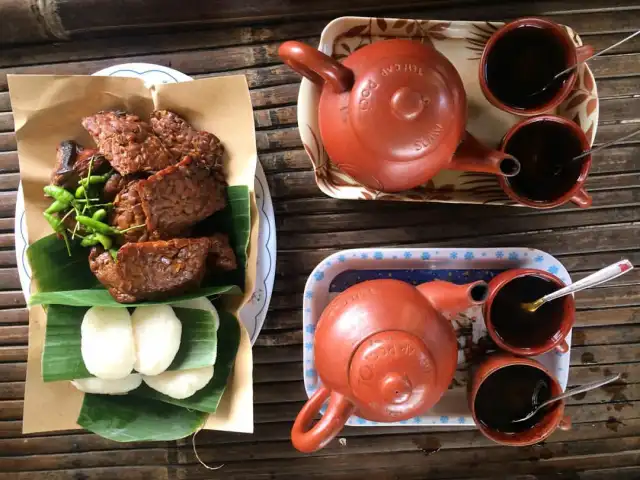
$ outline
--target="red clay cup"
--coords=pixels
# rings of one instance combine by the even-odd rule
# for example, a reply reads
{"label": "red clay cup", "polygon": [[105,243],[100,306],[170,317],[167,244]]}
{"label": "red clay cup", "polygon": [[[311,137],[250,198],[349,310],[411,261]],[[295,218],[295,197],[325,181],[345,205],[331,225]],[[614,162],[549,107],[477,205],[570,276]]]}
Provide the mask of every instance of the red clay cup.
{"label": "red clay cup", "polygon": [[531,108],[517,108],[506,104],[499,100],[489,86],[486,75],[489,54],[498,40],[507,37],[520,27],[529,26],[543,28],[556,38],[563,47],[565,58],[565,69],[585,60],[594,54],[594,49],[591,45],[576,46],[565,29],[556,23],[540,18],[528,17],[515,20],[505,25],[493,33],[485,45],[479,68],[479,80],[482,91],[489,102],[500,109],[518,115],[535,115],[551,111],[557,107],[569,96],[575,85],[578,77],[576,69],[566,77],[562,86],[552,98],[544,103]]}
{"label": "red clay cup", "polygon": [[575,320],[575,303],[573,295],[567,295],[553,301],[562,303],[561,316],[558,320],[559,327],[556,332],[543,340],[526,346],[517,346],[507,343],[496,328],[494,316],[496,309],[492,308],[498,292],[510,282],[517,278],[531,275],[551,281],[560,289],[566,286],[558,277],[545,271],[533,269],[512,269],[499,274],[489,282],[489,296],[483,308],[485,324],[489,335],[499,348],[516,355],[527,356],[537,356],[554,349],[562,354],[568,351],[568,345],[565,338],[571,330]]}
{"label": "red clay cup", "polygon": [[500,369],[516,365],[524,365],[536,368],[544,372],[550,380],[551,396],[562,394],[562,389],[556,378],[541,364],[533,359],[517,357],[502,353],[491,356],[482,363],[473,374],[470,393],[468,399],[473,418],[480,432],[488,438],[498,443],[509,446],[528,446],[541,442],[551,435],[556,429],[569,430],[571,426],[569,417],[564,415],[565,401],[561,400],[555,403],[546,410],[546,414],[532,427],[522,432],[514,433],[504,433],[490,428],[477,417],[475,405],[477,394],[484,381]]}
{"label": "red clay cup", "polygon": [[[519,203],[533,208],[542,209],[554,208],[570,201],[582,208],[589,208],[592,204],[592,198],[585,189],[584,185],[587,179],[592,163],[591,155],[588,155],[581,160],[581,170],[572,187],[558,197],[546,200],[533,200],[516,192],[508,178],[501,176],[497,177],[501,187],[511,199]],[[585,134],[579,126],[571,120],[555,115],[541,115],[525,119],[513,126],[504,136],[501,145],[501,151],[509,152],[509,143],[516,133],[537,122],[554,122],[560,125],[565,129],[568,136],[573,136],[579,140],[583,151],[591,150],[591,145]]]}

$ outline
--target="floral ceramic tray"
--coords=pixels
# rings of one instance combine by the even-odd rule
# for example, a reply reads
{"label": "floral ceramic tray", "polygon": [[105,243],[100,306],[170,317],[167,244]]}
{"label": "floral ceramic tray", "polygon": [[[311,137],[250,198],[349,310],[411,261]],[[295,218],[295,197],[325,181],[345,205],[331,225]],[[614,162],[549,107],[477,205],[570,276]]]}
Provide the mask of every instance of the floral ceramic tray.
{"label": "floral ceramic tray", "polygon": [[[321,34],[319,50],[340,60],[359,48],[380,40],[392,38],[408,38],[433,45],[452,62],[462,77],[468,100],[467,130],[489,146],[497,146],[505,132],[521,118],[502,111],[491,105],[482,94],[478,80],[479,61],[485,44],[493,32],[502,26],[503,22],[479,22],[393,19],[352,17],[342,17],[330,22]],[[408,191],[397,193],[384,193],[361,185],[336,167],[329,159],[323,147],[318,124],[318,107],[320,88],[303,78],[298,97],[298,124],[302,142],[314,166],[316,182],[321,190],[331,197],[345,199],[376,199],[406,201],[427,201],[457,203],[483,203],[516,205],[503,192],[494,176],[470,172],[442,171],[426,184]],[[571,119],[581,127],[592,145],[595,138],[599,112],[599,104],[594,77],[588,66],[584,63],[578,70],[579,74],[575,89],[555,113]],[[574,31],[565,27],[576,45],[582,45],[582,41]]]}
{"label": "floral ceramic tray", "polygon": [[[315,368],[313,354],[315,325],[330,300],[350,286],[366,280],[381,278],[395,278],[415,284],[437,279],[460,283],[467,283],[478,280],[489,280],[502,271],[515,268],[532,268],[545,270],[557,276],[567,284],[572,283],[567,270],[556,258],[542,251],[528,248],[412,249],[382,248],[378,249],[358,249],[342,251],[329,256],[314,269],[306,284],[303,303],[303,340],[304,380],[306,392],[309,397],[316,391],[319,382]],[[486,331],[481,308],[475,306],[459,315],[453,320],[458,340],[458,370],[448,391],[439,402],[428,414],[397,423],[404,425],[475,425],[467,404],[468,367],[477,359],[494,348]],[[567,386],[569,368],[570,350],[563,354],[552,351],[535,358],[555,374],[563,389]],[[353,426],[379,426],[390,425],[365,420],[353,415],[346,424]],[[571,344],[571,333],[566,337],[569,348]]]}

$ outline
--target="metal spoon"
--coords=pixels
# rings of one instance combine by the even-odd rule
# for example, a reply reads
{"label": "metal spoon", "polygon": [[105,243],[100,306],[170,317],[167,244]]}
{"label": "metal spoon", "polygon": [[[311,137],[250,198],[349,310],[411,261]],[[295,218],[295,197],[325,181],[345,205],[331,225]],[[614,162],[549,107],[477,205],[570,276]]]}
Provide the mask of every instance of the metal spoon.
{"label": "metal spoon", "polygon": [[640,129],[628,134],[624,136],[603,144],[599,145],[588,150],[572,158],[570,162],[583,158],[593,153],[612,145],[632,137],[640,133]]}
{"label": "metal spoon", "polygon": [[565,76],[569,74],[576,68],[580,65],[613,49],[625,42],[629,40],[639,34],[640,34],[640,29],[620,41],[606,48],[582,61],[575,64],[569,67],[555,75],[550,81],[541,88],[534,92],[528,95],[529,97],[537,95],[543,92],[549,88],[553,84],[558,80]]}
{"label": "metal spoon", "polygon": [[[523,422],[531,418],[542,409],[547,406],[560,400],[606,385],[619,379],[621,375],[617,374],[598,381],[589,383],[576,388],[570,389],[563,393],[544,402],[536,407],[528,414],[524,417],[512,421],[512,423],[518,423]],[[537,396],[539,392],[539,389],[535,389],[532,401],[534,405],[537,401]]]}
{"label": "metal spoon", "polygon": [[533,302],[525,303],[521,303],[522,308],[533,313],[544,304],[550,301],[572,293],[596,286],[622,275],[634,268],[630,261],[625,259],[606,267],[570,285],[553,292]]}
{"label": "metal spoon", "polygon": [[554,164],[550,166],[553,169],[549,171],[551,175],[556,175],[560,173],[564,168],[576,161],[584,158],[589,155],[622,141],[632,137],[640,133],[640,129],[628,134],[624,136],[608,142],[597,146],[587,150],[576,156],[572,157],[569,161],[562,164]]}
{"label": "metal spoon", "polygon": [[[566,167],[574,162],[601,150],[639,134],[640,132],[640,128],[624,136],[589,149],[573,157],[565,163],[557,163],[549,165],[548,171],[550,175],[557,175]],[[538,155],[534,153],[534,157],[530,159],[531,163],[535,164]]]}

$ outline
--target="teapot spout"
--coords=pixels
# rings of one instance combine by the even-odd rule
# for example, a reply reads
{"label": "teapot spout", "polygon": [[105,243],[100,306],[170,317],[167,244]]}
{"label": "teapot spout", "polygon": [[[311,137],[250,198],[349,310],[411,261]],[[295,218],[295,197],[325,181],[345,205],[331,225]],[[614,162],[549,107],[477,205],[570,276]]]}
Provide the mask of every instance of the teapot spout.
{"label": "teapot spout", "polygon": [[475,305],[483,305],[488,296],[489,290],[488,284],[483,281],[477,281],[469,284],[459,285],[444,281],[436,280],[424,283],[417,287],[421,294],[426,298],[436,311],[440,312],[445,318],[449,319],[461,312]]}
{"label": "teapot spout", "polygon": [[508,177],[516,176],[520,171],[520,162],[513,156],[502,151],[491,149],[484,145],[469,133],[465,132],[464,136],[453,157],[449,166],[453,170],[488,173]]}

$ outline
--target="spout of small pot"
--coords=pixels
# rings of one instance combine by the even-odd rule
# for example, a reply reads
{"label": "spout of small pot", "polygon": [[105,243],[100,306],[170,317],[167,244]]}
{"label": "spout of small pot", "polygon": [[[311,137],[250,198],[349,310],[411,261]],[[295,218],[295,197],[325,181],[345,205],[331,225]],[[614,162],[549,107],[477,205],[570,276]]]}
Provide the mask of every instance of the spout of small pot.
{"label": "spout of small pot", "polygon": [[516,158],[509,154],[499,150],[490,149],[466,131],[463,139],[455,153],[451,161],[449,168],[454,170],[487,173],[509,177],[517,175],[520,171],[521,164]]}
{"label": "spout of small pot", "polygon": [[421,294],[427,299],[434,309],[446,318],[450,319],[472,306],[484,304],[488,296],[489,290],[488,284],[483,281],[477,281],[472,283],[461,285],[443,281],[436,280],[422,284],[417,287]]}

